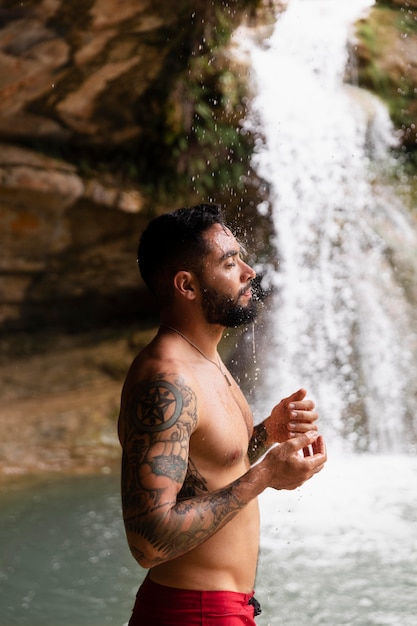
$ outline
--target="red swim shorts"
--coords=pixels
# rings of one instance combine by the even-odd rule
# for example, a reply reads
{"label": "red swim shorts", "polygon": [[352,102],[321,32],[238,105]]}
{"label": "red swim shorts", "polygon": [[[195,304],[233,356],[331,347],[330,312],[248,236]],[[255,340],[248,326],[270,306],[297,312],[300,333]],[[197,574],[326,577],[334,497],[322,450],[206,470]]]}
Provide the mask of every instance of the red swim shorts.
{"label": "red swim shorts", "polygon": [[224,591],[204,591],[180,589],[160,585],[154,582],[147,576],[139,589],[131,618],[128,626],[248,626],[255,626],[254,616],[256,611],[260,612],[259,604],[254,600],[253,594],[246,594]]}

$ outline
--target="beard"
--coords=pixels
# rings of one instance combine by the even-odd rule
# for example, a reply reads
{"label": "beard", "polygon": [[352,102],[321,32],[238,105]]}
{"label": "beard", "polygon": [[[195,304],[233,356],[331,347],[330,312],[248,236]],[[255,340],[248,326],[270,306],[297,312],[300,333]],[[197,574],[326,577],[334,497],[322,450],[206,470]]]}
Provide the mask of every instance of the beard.
{"label": "beard", "polygon": [[253,322],[256,318],[257,314],[257,304],[253,299],[249,300],[248,304],[244,306],[238,303],[239,296],[247,290],[247,285],[242,291],[236,299],[225,295],[209,287],[202,286],[201,288],[203,307],[207,322],[214,324],[218,324],[230,328],[235,328],[239,326]]}

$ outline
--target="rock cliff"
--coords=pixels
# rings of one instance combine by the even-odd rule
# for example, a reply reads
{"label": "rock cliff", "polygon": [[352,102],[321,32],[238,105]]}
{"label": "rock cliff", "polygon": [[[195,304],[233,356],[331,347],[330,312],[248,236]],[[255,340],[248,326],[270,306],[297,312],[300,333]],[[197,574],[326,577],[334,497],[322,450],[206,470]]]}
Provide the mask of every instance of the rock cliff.
{"label": "rock cliff", "polygon": [[239,67],[233,67],[227,45],[234,26],[253,17],[259,0],[229,1],[206,1],[132,0],[29,0],[18,2],[2,0],[0,11],[0,331],[30,330],[55,327],[73,331],[147,315],[151,306],[144,291],[140,303],[136,295],[138,278],[134,260],[138,236],[144,223],[152,214],[207,198],[242,206],[251,185],[242,182],[248,172],[252,138],[242,132],[246,87]]}
{"label": "rock cliff", "polygon": [[[150,216],[178,207],[208,200],[226,204],[242,226],[252,218],[257,200],[266,192],[249,168],[253,137],[241,130],[248,94],[244,68],[234,59],[229,44],[230,35],[239,23],[270,19],[276,2],[253,0],[156,0],[21,0],[0,0],[0,384],[3,403],[0,412],[0,474],[59,469],[82,470],[105,466],[119,455],[115,427],[121,383],[128,364],[144,337],[130,325],[139,319],[142,330],[155,313],[153,303],[141,285],[135,261],[138,235]],[[267,245],[268,217],[251,231],[259,251]]]}

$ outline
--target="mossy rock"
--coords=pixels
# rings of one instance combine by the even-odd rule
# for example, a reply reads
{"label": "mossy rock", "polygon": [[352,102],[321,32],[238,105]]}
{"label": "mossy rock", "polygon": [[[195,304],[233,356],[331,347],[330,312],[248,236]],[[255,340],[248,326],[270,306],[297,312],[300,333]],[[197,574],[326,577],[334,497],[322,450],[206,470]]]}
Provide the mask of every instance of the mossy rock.
{"label": "mossy rock", "polygon": [[392,120],[397,129],[402,130],[402,144],[407,151],[414,153],[417,149],[417,9],[412,2],[393,2],[382,0],[373,7],[368,16],[357,23],[358,44],[356,50],[359,85],[372,91],[386,103]]}

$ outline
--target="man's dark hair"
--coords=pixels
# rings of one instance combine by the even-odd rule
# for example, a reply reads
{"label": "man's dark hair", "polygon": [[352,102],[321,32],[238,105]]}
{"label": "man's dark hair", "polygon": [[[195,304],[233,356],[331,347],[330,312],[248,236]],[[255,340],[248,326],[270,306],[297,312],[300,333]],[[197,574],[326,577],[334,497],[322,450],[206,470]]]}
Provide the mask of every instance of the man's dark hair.
{"label": "man's dark hair", "polygon": [[226,227],[224,215],[219,205],[211,204],[200,204],[189,208],[181,208],[153,219],[148,225],[142,234],[138,249],[138,264],[143,280],[161,303],[169,301],[172,291],[172,279],[179,270],[193,271],[197,273],[201,270],[204,259],[210,250],[203,234],[215,223]]}

